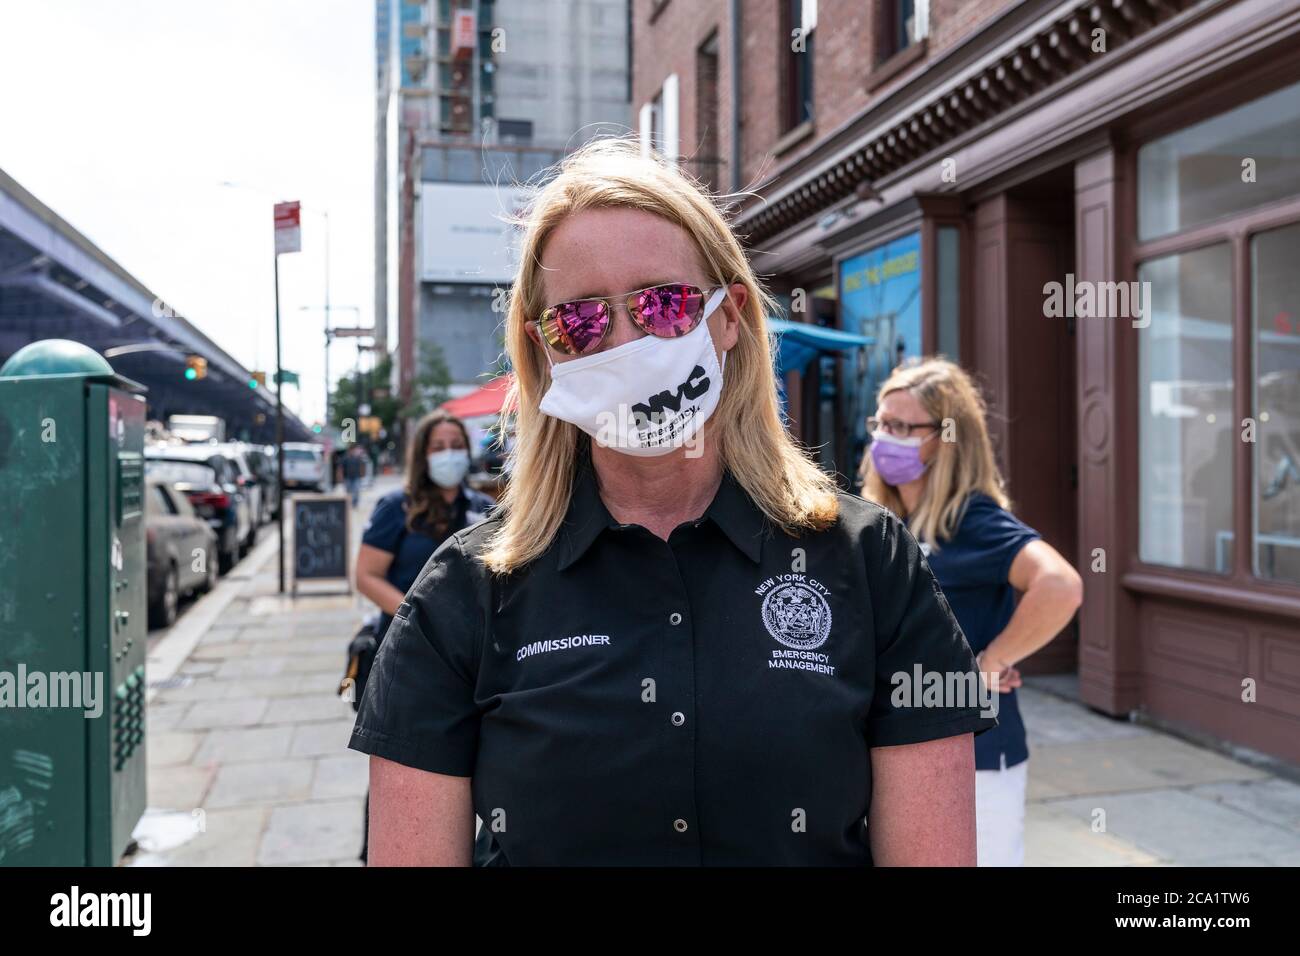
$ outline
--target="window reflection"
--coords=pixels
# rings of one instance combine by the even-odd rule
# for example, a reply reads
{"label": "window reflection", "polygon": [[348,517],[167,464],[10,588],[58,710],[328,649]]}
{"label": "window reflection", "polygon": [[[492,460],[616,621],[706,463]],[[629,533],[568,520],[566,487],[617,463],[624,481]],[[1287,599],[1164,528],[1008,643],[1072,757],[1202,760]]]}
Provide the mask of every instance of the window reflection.
{"label": "window reflection", "polygon": [[1233,421],[1231,259],[1227,243],[1143,263],[1138,281],[1150,282],[1151,325],[1139,333],[1139,416],[1140,556],[1144,562],[1225,573],[1232,567],[1234,425]]}
{"label": "window reflection", "polygon": [[1256,235],[1251,242],[1252,264],[1256,438],[1255,447],[1255,527],[1254,556],[1255,573],[1262,577],[1300,583],[1300,267],[1300,223]]}

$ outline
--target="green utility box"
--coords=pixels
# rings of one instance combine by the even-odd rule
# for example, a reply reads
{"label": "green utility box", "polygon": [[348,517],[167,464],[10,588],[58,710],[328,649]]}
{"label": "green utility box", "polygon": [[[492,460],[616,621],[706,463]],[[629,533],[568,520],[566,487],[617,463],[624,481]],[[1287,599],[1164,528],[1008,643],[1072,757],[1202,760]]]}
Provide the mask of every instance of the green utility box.
{"label": "green utility box", "polygon": [[145,722],[146,588],[143,455],[145,404],[140,386],[116,375],[105,359],[79,343],[51,339],[21,348],[0,370],[0,866],[112,866],[118,862],[146,805]]}

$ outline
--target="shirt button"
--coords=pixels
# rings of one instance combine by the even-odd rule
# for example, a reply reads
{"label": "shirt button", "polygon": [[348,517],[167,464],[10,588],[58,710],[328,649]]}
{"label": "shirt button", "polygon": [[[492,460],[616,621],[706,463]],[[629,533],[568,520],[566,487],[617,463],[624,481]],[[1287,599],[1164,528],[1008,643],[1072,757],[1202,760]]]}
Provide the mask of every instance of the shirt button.
{"label": "shirt button", "polygon": [[675,626],[680,625],[683,619],[681,614],[677,612],[673,612],[669,617],[670,625]]}
{"label": "shirt button", "polygon": [[685,722],[685,715],[681,712],[674,712],[671,716],[671,721],[674,726],[681,727]]}
{"label": "shirt button", "polygon": [[679,833],[683,833],[687,831],[688,825],[684,819],[678,818],[673,825],[675,830]]}

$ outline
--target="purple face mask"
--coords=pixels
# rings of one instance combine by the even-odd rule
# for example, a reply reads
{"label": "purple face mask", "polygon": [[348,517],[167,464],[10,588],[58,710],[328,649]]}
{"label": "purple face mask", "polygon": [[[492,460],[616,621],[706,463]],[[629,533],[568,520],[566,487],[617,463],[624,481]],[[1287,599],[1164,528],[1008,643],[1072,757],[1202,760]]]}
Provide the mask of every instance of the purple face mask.
{"label": "purple face mask", "polygon": [[873,464],[877,472],[886,483],[896,486],[912,482],[920,478],[925,472],[927,464],[920,459],[920,448],[923,440],[919,438],[909,439],[899,439],[881,430],[874,433],[870,451]]}

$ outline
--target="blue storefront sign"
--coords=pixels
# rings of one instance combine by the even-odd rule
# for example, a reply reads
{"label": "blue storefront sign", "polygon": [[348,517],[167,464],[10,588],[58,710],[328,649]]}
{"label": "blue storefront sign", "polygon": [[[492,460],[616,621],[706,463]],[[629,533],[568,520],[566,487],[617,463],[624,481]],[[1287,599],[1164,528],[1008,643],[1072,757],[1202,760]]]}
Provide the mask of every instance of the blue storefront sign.
{"label": "blue storefront sign", "polygon": [[875,396],[879,387],[894,369],[907,358],[918,357],[922,354],[920,232],[913,232],[842,261],[839,274],[839,294],[842,330],[873,339],[872,346],[857,351],[852,368],[846,370],[845,411],[852,443],[851,458],[855,469],[867,444],[866,418],[875,412]]}

